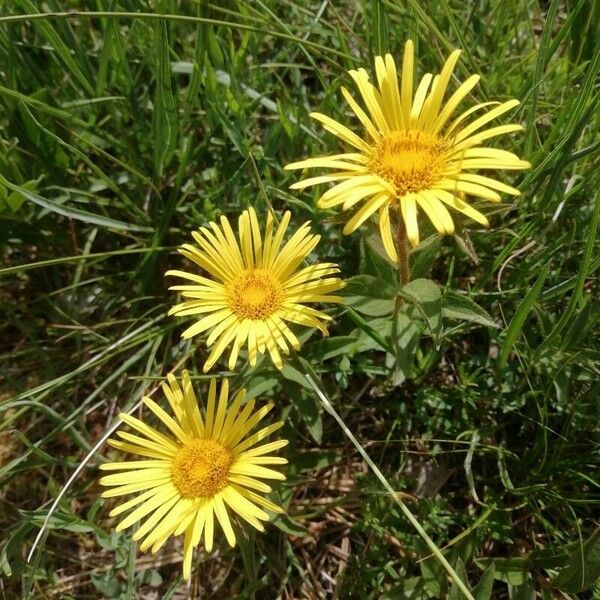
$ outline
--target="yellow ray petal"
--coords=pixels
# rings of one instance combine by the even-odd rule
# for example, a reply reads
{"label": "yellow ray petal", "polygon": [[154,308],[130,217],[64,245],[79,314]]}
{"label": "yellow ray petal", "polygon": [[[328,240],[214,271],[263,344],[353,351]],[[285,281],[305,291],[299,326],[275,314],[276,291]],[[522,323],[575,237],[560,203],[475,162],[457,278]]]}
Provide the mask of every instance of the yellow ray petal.
{"label": "yellow ray petal", "polygon": [[379,212],[379,225],[380,233],[384,247],[388,255],[393,262],[397,262],[398,258],[393,238],[390,220],[390,209],[389,205],[384,205]]}
{"label": "yellow ray petal", "polygon": [[154,513],[144,521],[140,528],[133,533],[132,539],[136,541],[142,538],[149,532],[154,529],[164,516],[179,500],[179,496],[175,496],[170,500],[164,503],[154,511]]}
{"label": "yellow ray petal", "polygon": [[266,509],[279,514],[284,512],[282,508],[256,493],[250,491],[242,488],[239,488],[237,491],[249,500],[264,507]]}
{"label": "yellow ray petal", "polygon": [[480,79],[480,75],[472,75],[464,82],[463,82],[450,98],[443,108],[435,121],[432,131],[437,134],[443,127],[462,101],[478,83]]}
{"label": "yellow ray petal", "polygon": [[267,437],[272,433],[279,429],[283,426],[283,421],[281,421],[267,426],[260,430],[256,433],[247,437],[232,450],[237,454],[238,454],[250,448]]}
{"label": "yellow ray petal", "polygon": [[176,452],[176,445],[173,440],[162,434],[142,421],[126,413],[121,413],[119,416],[120,420],[136,430],[168,451]]}
{"label": "yellow ray petal", "polygon": [[212,377],[210,381],[207,402],[205,425],[205,428],[207,437],[213,437],[213,432],[215,411],[216,401],[217,387],[216,378]]}
{"label": "yellow ray petal", "polygon": [[217,326],[226,321],[231,321],[236,320],[229,308],[224,308],[217,311],[212,314],[201,319],[185,330],[182,334],[182,339],[189,339],[212,328]]}
{"label": "yellow ray petal", "polygon": [[489,225],[489,221],[484,215],[455,195],[450,192],[442,190],[433,190],[436,196],[443,202],[481,224],[488,228]]}
{"label": "yellow ray petal", "polygon": [[414,125],[418,119],[422,109],[432,77],[431,72],[424,75],[419,84],[416,91],[410,114],[410,121],[411,125]]}
{"label": "yellow ray petal", "polygon": [[234,483],[239,485],[245,487],[266,493],[273,491],[271,487],[265,483],[256,479],[247,476],[241,475],[231,475],[230,473],[228,480],[229,483]]}
{"label": "yellow ray petal", "polygon": [[272,469],[248,463],[235,462],[232,466],[230,472],[234,475],[245,475],[251,477],[264,479],[285,480],[285,476],[281,473]]}
{"label": "yellow ray petal", "polygon": [[471,123],[456,135],[456,142],[460,142],[485,125],[499,116],[514,108],[520,104],[519,100],[514,99],[503,103],[488,112]]}
{"label": "yellow ray petal", "polygon": [[238,228],[240,244],[244,264],[245,268],[254,268],[254,254],[252,246],[252,232],[250,224],[250,215],[248,211],[243,211],[238,219]]}
{"label": "yellow ray petal", "polygon": [[445,179],[436,183],[435,189],[447,190],[451,192],[458,193],[460,192],[473,195],[494,202],[500,202],[501,198],[498,193],[484,186],[466,181],[462,180],[449,180]]}
{"label": "yellow ray petal", "polygon": [[326,130],[332,133],[344,141],[363,152],[369,152],[370,146],[358,136],[346,127],[328,116],[317,112],[313,112],[308,115],[314,119],[320,122]]}
{"label": "yellow ray petal", "polygon": [[386,54],[385,59],[385,66],[387,74],[387,79],[390,92],[390,101],[394,108],[393,109],[395,116],[396,126],[398,129],[404,126],[404,119],[398,86],[398,78],[395,63],[391,54]]}
{"label": "yellow ray petal", "polygon": [[454,146],[454,151],[458,152],[458,151],[469,148],[478,144],[485,140],[504,134],[523,131],[523,127],[518,124],[509,124],[492,128],[479,133],[465,139]]}
{"label": "yellow ray petal", "polygon": [[185,579],[189,579],[191,572],[191,564],[193,553],[193,549],[199,544],[206,519],[206,511],[202,508],[197,511],[193,525],[188,528],[184,544],[184,553],[183,574]]}
{"label": "yellow ray petal", "polygon": [[273,409],[274,405],[273,403],[268,403],[253,414],[253,415],[243,422],[234,425],[230,431],[226,439],[227,445],[233,447],[269,413]]}
{"label": "yellow ray petal", "polygon": [[147,449],[156,451],[166,458],[171,458],[174,453],[176,448],[174,444],[168,446],[163,443],[158,443],[142,437],[124,431],[118,430],[116,435],[133,444]]}
{"label": "yellow ray petal", "polygon": [[354,99],[346,88],[342,86],[341,88],[342,94],[361,123],[372,140],[376,141],[380,136],[379,132],[368,116]]}
{"label": "yellow ray petal", "polygon": [[184,443],[190,439],[190,435],[181,428],[178,423],[155,402],[150,397],[144,397],[144,403],[162,422],[180,441]]}
{"label": "yellow ray petal", "polygon": [[254,208],[250,207],[249,211],[250,217],[250,224],[252,235],[252,239],[254,251],[254,261],[257,266],[259,266],[263,263],[261,262],[262,254],[262,237],[261,235],[257,217]]}
{"label": "yellow ray petal", "polygon": [[480,103],[473,106],[458,116],[448,127],[444,133],[445,138],[450,138],[453,131],[465,120],[472,114],[486,107],[501,104],[497,101],[487,101],[489,102]]}
{"label": "yellow ray petal", "polygon": [[129,500],[120,504],[108,513],[111,518],[128,511],[132,508],[148,500],[172,484],[168,483],[161,486],[153,488],[135,496]]}
{"label": "yellow ray petal", "polygon": [[292,163],[285,166],[285,170],[289,170],[309,168],[325,168],[336,169],[360,173],[364,173],[368,172],[368,168],[364,165],[356,164],[326,156],[321,157],[315,157]]}
{"label": "yellow ray petal", "polygon": [[206,551],[210,553],[213,547],[214,531],[214,504],[211,499],[209,504],[206,509],[206,515],[204,535]]}
{"label": "yellow ray petal", "polygon": [[258,507],[241,493],[239,486],[233,485],[223,489],[222,497],[235,513],[242,514],[248,514],[253,516],[258,519],[264,520],[268,520],[269,518],[268,514]]}
{"label": "yellow ray petal", "polygon": [[[190,499],[178,498],[176,503],[165,514],[161,516],[160,522],[154,525],[140,545],[140,550],[144,551],[149,548],[157,542],[171,535],[180,523],[180,520],[189,509],[192,501]],[[139,533],[139,529],[134,536],[134,539],[140,539],[142,536],[135,537]]]}
{"label": "yellow ray petal", "polygon": [[108,489],[103,491],[100,495],[105,498],[115,497],[148,490],[164,486],[170,482],[170,477],[165,479],[155,480],[148,482],[144,481],[136,483],[131,483]]}
{"label": "yellow ray petal", "polygon": [[379,181],[375,181],[372,183],[354,187],[343,194],[325,201],[320,200],[316,203],[320,208],[327,209],[342,204],[344,211],[361,201],[365,198],[385,191],[389,194],[388,186],[384,186]]}
{"label": "yellow ray petal", "polygon": [[241,389],[236,395],[232,403],[227,410],[227,416],[217,439],[224,444],[232,429],[234,423],[239,414],[240,407],[245,398],[245,390]]}
{"label": "yellow ray petal", "polygon": [[461,169],[473,169],[516,170],[531,169],[531,164],[527,161],[522,160],[518,162],[510,161],[512,162],[504,162],[492,159],[469,159],[461,161]]}
{"label": "yellow ray petal", "polygon": [[154,494],[151,499],[149,499],[123,519],[119,523],[115,528],[116,531],[121,531],[129,527],[149,514],[164,504],[168,502],[179,494],[173,485],[169,485],[159,489],[158,493]]}
{"label": "yellow ray petal", "polygon": [[161,467],[163,468],[142,469],[138,471],[115,473],[101,477],[99,483],[106,486],[113,486],[124,485],[130,483],[151,483],[157,481],[164,481],[170,479],[170,468],[166,467]]}
{"label": "yellow ray petal", "polygon": [[402,215],[406,229],[408,239],[413,246],[418,246],[420,239],[417,218],[417,213],[416,198],[414,194],[408,194],[401,198],[400,203]]}
{"label": "yellow ray petal", "polygon": [[449,82],[460,54],[460,50],[456,50],[449,55],[444,65],[434,88],[431,93],[431,101],[428,109],[428,113],[423,123],[424,127],[430,128],[436,120],[441,105]]}
{"label": "yellow ray petal", "polygon": [[521,194],[519,190],[513,187],[491,178],[476,174],[462,173],[458,178],[459,180],[473,183],[497,190],[498,191],[517,196]]}
{"label": "yellow ray petal", "polygon": [[335,173],[308,178],[294,183],[290,185],[290,189],[298,190],[302,190],[308,187],[315,186],[320,184],[343,180],[345,180],[356,175],[350,171],[344,171],[346,172]]}
{"label": "yellow ray petal", "polygon": [[371,198],[359,209],[356,212],[348,221],[343,229],[343,233],[347,235],[356,230],[366,220],[373,214],[386,204],[389,204],[389,194],[386,192],[375,195]]}
{"label": "yellow ray petal", "polygon": [[133,444],[125,442],[119,440],[109,439],[107,443],[111,446],[121,451],[157,459],[162,460],[169,460],[172,456],[172,452],[166,452],[163,450],[150,449],[145,446],[142,446],[138,444]]}
{"label": "yellow ray petal", "polygon": [[220,437],[226,413],[229,394],[229,383],[228,379],[223,379],[221,385],[217,410],[211,434],[213,438],[219,439]]}
{"label": "yellow ray petal", "polygon": [[185,271],[177,270],[168,270],[165,274],[165,276],[174,276],[189,280],[206,287],[216,290],[222,290],[223,288],[222,284],[218,282],[214,282],[213,280],[191,273]]}
{"label": "yellow ray petal", "polygon": [[395,86],[397,91],[397,83],[396,79],[390,79],[386,63],[382,56],[375,56],[375,67],[379,90],[381,95],[381,108],[386,122],[391,130],[399,129],[401,121],[398,117],[397,112],[400,108],[394,95],[393,89]]}
{"label": "yellow ray petal", "polygon": [[424,210],[434,226],[441,234],[450,234],[454,233],[454,225],[451,216],[448,211],[438,199],[434,195],[427,191],[423,191],[416,195],[418,205]]}
{"label": "yellow ray petal", "polygon": [[413,59],[414,49],[412,40],[407,40],[405,47],[403,58],[401,90],[401,99],[404,119],[404,123],[407,124],[410,122],[411,109],[412,105],[413,87],[414,57]]}
{"label": "yellow ray petal", "polygon": [[[381,96],[374,86],[369,82],[369,78],[365,70],[361,69],[348,71],[356,84],[373,121],[381,134],[386,134],[390,128],[382,110],[381,103],[382,105]],[[368,152],[369,147],[365,143],[365,147],[361,150]]]}
{"label": "yellow ray petal", "polygon": [[220,494],[214,497],[214,511],[228,542],[231,547],[234,547],[236,542],[236,538],[225,506],[223,501],[222,494]]}
{"label": "yellow ray petal", "polygon": [[245,456],[252,456],[254,457],[263,455],[277,450],[287,445],[290,442],[287,440],[277,440],[245,451],[243,454]]}

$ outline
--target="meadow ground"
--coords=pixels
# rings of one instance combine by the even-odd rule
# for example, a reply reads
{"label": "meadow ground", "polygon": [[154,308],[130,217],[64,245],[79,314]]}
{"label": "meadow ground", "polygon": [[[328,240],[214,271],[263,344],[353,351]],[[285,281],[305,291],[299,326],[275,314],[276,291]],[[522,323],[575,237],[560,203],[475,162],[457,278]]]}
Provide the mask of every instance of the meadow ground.
{"label": "meadow ground", "polygon": [[[0,5],[0,341],[0,595],[4,598],[463,598],[461,592],[311,388],[303,374],[311,374],[353,434],[477,599],[600,598],[600,538],[596,532],[600,515],[600,304],[598,300],[598,99],[600,5],[592,0],[427,1],[360,0],[334,2],[244,1],[12,0]],[[186,366],[203,397],[210,377],[201,371],[207,355],[203,337],[182,341],[184,319],[166,316],[176,299],[163,273],[191,266],[176,251],[193,230],[224,214],[232,219],[252,205],[262,220],[271,209],[278,220],[289,209],[294,229],[309,219],[322,238],[314,257],[339,264],[347,285],[344,305],[323,305],[333,318],[328,339],[316,330],[295,328],[303,344],[279,372],[266,357],[250,368],[243,357],[232,372],[222,358],[213,371],[261,402],[272,398],[274,419],[284,418],[286,480],[269,496],[285,508],[260,535],[242,527],[234,550],[218,534],[214,550],[196,553],[190,583],[182,581],[181,536],[170,539],[155,555],[140,552],[129,531],[113,532],[115,500],[100,498],[98,465],[122,456],[103,443],[64,493],[29,564],[26,557],[50,507],[74,471],[123,410],[129,410],[177,365]],[[455,236],[439,236],[425,218],[420,221],[421,243],[410,253],[411,276],[419,281],[394,305],[396,273],[382,249],[375,220],[343,237],[340,212],[315,206],[326,185],[300,192],[288,189],[302,175],[282,168],[302,158],[348,151],[308,115],[316,110],[362,132],[342,98],[339,86],[355,89],[347,70],[363,67],[374,76],[373,57],[390,51],[399,65],[408,38],[414,40],[417,73],[438,72],[454,47],[462,50],[450,91],[474,72],[482,75],[480,85],[462,104],[517,98],[522,102],[504,122],[522,123],[525,131],[489,142],[531,162],[533,168],[498,175],[522,192],[499,203],[475,202],[491,221],[489,230],[457,217]],[[134,414],[154,422],[146,408]]]}

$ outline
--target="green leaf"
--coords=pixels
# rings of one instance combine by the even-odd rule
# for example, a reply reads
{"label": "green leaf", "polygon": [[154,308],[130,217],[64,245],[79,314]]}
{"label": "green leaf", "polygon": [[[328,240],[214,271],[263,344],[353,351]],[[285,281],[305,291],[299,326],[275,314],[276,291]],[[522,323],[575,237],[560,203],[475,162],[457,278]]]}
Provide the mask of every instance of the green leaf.
{"label": "green leaf", "polygon": [[63,205],[42,197],[35,193],[12,183],[0,175],[0,182],[14,192],[18,192],[28,200],[44,208],[61,215],[88,223],[102,226],[108,228],[131,231],[152,231],[152,228],[127,223],[106,217]]}
{"label": "green leaf", "polygon": [[527,578],[525,582],[522,584],[514,586],[510,586],[511,588],[511,600],[536,600],[536,594],[533,582],[531,578]]}
{"label": "green leaf", "polygon": [[319,377],[314,371],[310,364],[306,362],[303,358],[297,356],[290,361],[285,363],[281,372],[283,377],[294,384],[294,389],[290,390],[290,396],[294,398],[293,404],[301,418],[305,423],[310,434],[317,443],[321,443],[323,430],[320,407],[312,394],[308,395],[303,394],[301,390],[297,390],[296,385],[312,391],[312,388],[306,379],[305,374],[309,374],[315,381],[319,381]]}
{"label": "green leaf", "polygon": [[279,514],[274,517],[271,522],[279,529],[285,533],[298,537],[303,537],[307,535],[307,529],[295,521],[287,515],[283,514]]}
{"label": "green leaf", "polygon": [[[79,533],[86,533],[95,531],[95,527],[76,516],[56,511],[45,525],[49,529],[65,530],[67,531]],[[41,526],[45,521],[46,513],[42,511],[34,511],[36,512],[25,513],[32,517],[32,521]]]}
{"label": "green leaf", "polygon": [[360,275],[351,277],[346,280],[346,286],[343,292],[349,296],[360,296],[383,299],[393,299],[395,294],[395,289],[393,285],[388,282],[376,277],[369,275]]}
{"label": "green leaf", "polygon": [[410,270],[411,276],[415,279],[426,277],[432,269],[435,262],[439,259],[442,242],[442,235],[436,233],[429,236],[424,240],[414,249],[410,252]]}
{"label": "green leaf", "polygon": [[[51,47],[54,53],[63,63],[71,73],[73,77],[84,89],[89,96],[93,97],[95,93],[94,88],[84,74],[78,63],[74,57],[81,57],[78,53],[68,46],[53,26],[49,19],[40,20],[35,21],[35,25],[40,31]],[[40,12],[40,7],[30,0],[21,0],[22,7],[27,13],[35,14]]]}
{"label": "green leaf", "polygon": [[[371,325],[376,323],[379,324],[383,321],[384,325],[389,329],[391,321],[390,319],[372,319],[371,324],[366,321],[356,312],[349,307],[346,313],[357,326],[362,331],[370,338],[374,341],[377,346],[393,355],[394,353],[393,349],[388,341],[381,336],[377,329]],[[361,343],[361,350],[364,350],[364,344]]]}
{"label": "green leaf", "polygon": [[[460,556],[457,561],[455,566],[455,570],[457,574],[467,588],[470,588],[466,571],[464,564]],[[448,595],[448,600],[464,600],[464,594],[456,584],[456,582],[453,582]]]}
{"label": "green leaf", "polygon": [[526,580],[528,576],[528,570],[530,566],[530,560],[526,557],[521,558],[478,558],[474,561],[478,566],[486,571],[491,568],[493,568],[495,579],[502,581],[511,585],[522,585]]}
{"label": "green leaf", "polygon": [[519,306],[507,329],[507,331],[498,360],[497,368],[500,374],[507,362],[509,354],[520,333],[529,314],[538,297],[548,273],[548,264],[541,271],[534,285],[529,291]]}
{"label": "green leaf", "polygon": [[590,587],[600,579],[600,529],[597,529],[585,543],[577,545],[570,554],[567,564],[552,581],[552,584],[559,589],[568,593],[577,593]]}
{"label": "green leaf", "polygon": [[2,549],[0,553],[0,570],[5,576],[9,577],[15,573],[20,573],[23,567],[23,548],[27,537],[30,533],[34,525],[31,520],[23,520],[18,527],[10,531],[3,530],[3,538]]}
{"label": "green leaf", "polygon": [[439,344],[442,320],[441,317],[442,311],[441,294],[439,286],[435,282],[422,278],[411,281],[399,290],[399,294],[408,301],[415,305],[426,321],[436,344]]}
{"label": "green leaf", "polygon": [[355,336],[336,336],[338,337],[326,338],[312,342],[304,347],[303,354],[306,359],[316,362],[320,362],[342,355],[354,354],[358,349],[359,345]]}
{"label": "green leaf", "polygon": [[173,157],[177,142],[178,122],[176,107],[171,85],[171,69],[169,57],[169,48],[166,21],[160,21],[158,28],[158,42],[156,88],[154,98],[154,108],[153,131],[155,152],[154,157],[155,176],[161,179],[165,167],[169,165]]}
{"label": "green leaf", "polygon": [[[408,377],[414,362],[415,351],[417,347],[423,327],[422,322],[403,313],[399,313],[395,321],[388,320],[385,324],[387,336],[389,336],[394,349],[395,361],[394,361],[393,384],[398,385],[404,382]],[[373,326],[377,328],[378,323],[384,321],[380,319],[372,322]],[[377,330],[384,335],[386,335],[379,329]]]}
{"label": "green leaf", "polygon": [[371,0],[371,14],[373,42],[373,49],[376,54],[381,56],[390,51],[388,39],[388,30],[387,26],[388,22],[388,18],[386,8],[382,0]]}
{"label": "green leaf", "polygon": [[449,290],[443,294],[442,316],[449,318],[477,323],[484,326],[497,328],[499,327],[485,310],[470,298],[462,294]]}
{"label": "green leaf", "polygon": [[[306,371],[302,372],[298,367],[301,366],[298,361],[300,357],[295,357],[291,361],[285,362],[281,371],[281,375],[286,379],[293,382],[306,389],[312,390],[312,388],[304,375],[308,372],[312,377],[314,372],[311,367],[310,371]],[[316,380],[318,380],[318,376],[315,376]]]}
{"label": "green leaf", "polygon": [[369,316],[379,316],[388,315],[392,313],[394,309],[394,301],[395,291],[394,286],[387,282],[371,275],[360,275],[349,278],[346,282],[346,287],[344,291],[345,304],[360,313]]}
{"label": "green leaf", "polygon": [[492,562],[486,569],[478,582],[472,590],[475,600],[489,600],[491,597],[493,586],[495,571],[494,565]]}

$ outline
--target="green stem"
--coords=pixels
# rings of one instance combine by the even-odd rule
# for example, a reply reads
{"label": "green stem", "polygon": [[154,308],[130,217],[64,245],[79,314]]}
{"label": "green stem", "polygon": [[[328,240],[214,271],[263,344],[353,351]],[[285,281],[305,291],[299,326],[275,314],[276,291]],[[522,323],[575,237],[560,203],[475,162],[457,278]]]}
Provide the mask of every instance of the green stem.
{"label": "green stem", "polygon": [[399,281],[402,285],[406,285],[410,280],[409,257],[409,252],[407,236],[404,220],[400,213],[397,226],[395,239],[398,258],[398,269]]}
{"label": "green stem", "polygon": [[475,600],[465,583],[461,579],[443,555],[441,551],[435,543],[429,536],[416,518],[396,493],[389,482],[381,472],[335,410],[325,395],[318,387],[309,375],[305,374],[307,380],[321,401],[326,411],[333,416],[345,434],[350,440],[397,504],[440,563],[457,586],[468,600]]}

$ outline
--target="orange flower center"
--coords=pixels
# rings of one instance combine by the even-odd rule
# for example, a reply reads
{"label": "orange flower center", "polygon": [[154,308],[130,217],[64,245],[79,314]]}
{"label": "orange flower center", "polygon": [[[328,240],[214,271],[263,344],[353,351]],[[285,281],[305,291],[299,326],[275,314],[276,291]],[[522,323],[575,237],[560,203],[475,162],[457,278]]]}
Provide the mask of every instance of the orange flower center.
{"label": "orange flower center", "polygon": [[279,308],[283,299],[283,290],[281,284],[266,270],[256,269],[243,272],[227,286],[229,307],[240,319],[263,320],[267,318]]}
{"label": "orange flower center", "polygon": [[427,189],[442,177],[444,168],[446,164],[445,153],[447,146],[443,139],[439,137],[420,130],[393,131],[379,141],[372,152],[369,168],[394,186],[398,196]]}
{"label": "orange flower center", "polygon": [[171,475],[173,483],[180,493],[182,497],[187,498],[212,497],[227,486],[229,473],[234,457],[232,452],[216,440],[206,438],[204,439],[194,439],[188,442],[178,450],[173,459],[171,467]]}

